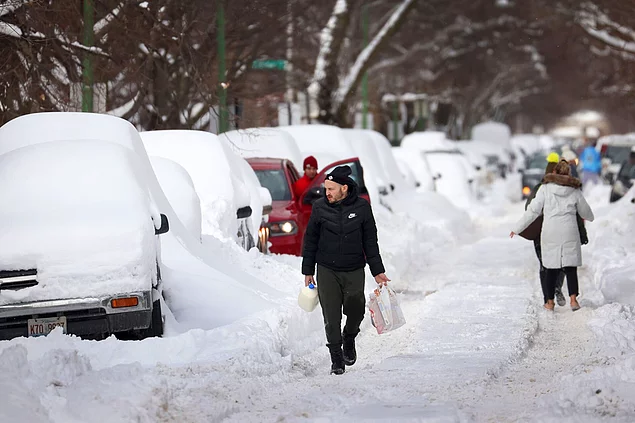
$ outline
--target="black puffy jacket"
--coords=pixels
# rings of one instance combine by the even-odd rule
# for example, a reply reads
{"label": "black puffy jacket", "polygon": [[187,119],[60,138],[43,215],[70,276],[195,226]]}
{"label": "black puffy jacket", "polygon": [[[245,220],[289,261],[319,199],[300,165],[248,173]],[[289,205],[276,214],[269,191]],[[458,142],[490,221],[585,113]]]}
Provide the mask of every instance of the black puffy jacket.
{"label": "black puffy jacket", "polygon": [[368,263],[373,276],[385,272],[379,250],[377,239],[377,229],[370,204],[364,199],[357,196],[357,186],[350,185],[348,197],[338,203],[332,204],[325,198],[318,199],[313,205],[311,215],[304,238],[302,271],[303,275],[314,275],[316,263],[332,270],[339,271],[351,271],[363,268]]}

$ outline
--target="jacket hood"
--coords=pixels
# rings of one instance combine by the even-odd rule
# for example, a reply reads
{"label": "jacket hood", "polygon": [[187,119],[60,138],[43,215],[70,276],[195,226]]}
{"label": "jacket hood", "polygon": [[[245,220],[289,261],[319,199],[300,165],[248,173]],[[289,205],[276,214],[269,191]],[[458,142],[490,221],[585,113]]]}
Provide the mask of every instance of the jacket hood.
{"label": "jacket hood", "polygon": [[582,185],[581,181],[577,178],[573,177],[569,175],[562,175],[550,173],[545,176],[543,180],[546,185],[550,183],[566,187],[571,187],[575,189],[580,189]]}

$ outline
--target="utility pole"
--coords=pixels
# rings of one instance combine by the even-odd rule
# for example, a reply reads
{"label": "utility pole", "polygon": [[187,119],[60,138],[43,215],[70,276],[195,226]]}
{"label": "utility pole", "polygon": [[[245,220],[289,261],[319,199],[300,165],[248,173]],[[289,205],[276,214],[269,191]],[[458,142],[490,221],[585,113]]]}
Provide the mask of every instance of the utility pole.
{"label": "utility pole", "polygon": [[393,114],[392,118],[393,122],[393,141],[394,145],[398,145],[399,137],[398,124],[400,123],[399,116],[399,101],[397,96],[393,102],[393,106],[392,110]]}
{"label": "utility pole", "polygon": [[[363,76],[362,83],[362,125],[363,129],[368,129],[368,72],[366,71]],[[365,49],[368,45],[369,39],[369,17],[368,6],[366,3],[362,5],[362,15],[363,43]]]}
{"label": "utility pole", "polygon": [[218,69],[219,75],[219,118],[218,133],[225,133],[228,129],[227,93],[225,53],[225,21],[223,0],[217,0],[217,46],[219,61]]}
{"label": "utility pole", "polygon": [[[94,79],[92,57],[92,53],[88,51],[84,52],[82,71],[82,112],[93,112],[93,89]],[[93,31],[94,23],[94,7],[93,0],[83,0],[83,18],[84,22],[83,35],[83,44],[89,48],[94,46],[94,35]]]}
{"label": "utility pole", "polygon": [[292,106],[294,99],[294,91],[292,87],[292,77],[293,67],[292,63],[293,57],[293,36],[294,26],[292,8],[293,0],[288,0],[287,7],[287,29],[286,70],[286,83],[287,89],[286,95],[288,119],[288,125],[292,125]]}

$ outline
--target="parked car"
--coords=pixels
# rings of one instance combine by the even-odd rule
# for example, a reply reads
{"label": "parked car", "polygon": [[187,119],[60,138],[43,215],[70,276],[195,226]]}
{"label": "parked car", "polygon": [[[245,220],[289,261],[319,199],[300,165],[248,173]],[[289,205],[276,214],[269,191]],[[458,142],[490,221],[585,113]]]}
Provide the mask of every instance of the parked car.
{"label": "parked car", "polygon": [[[610,201],[611,203],[619,200],[630,190],[635,182],[635,159],[630,158],[623,163],[613,182],[610,197]],[[631,157],[635,157],[635,145],[629,153]]]}
{"label": "parked car", "polygon": [[615,180],[616,175],[621,169],[623,164],[628,161],[631,148],[635,145],[635,141],[623,139],[621,139],[614,142],[610,142],[606,144],[601,148],[602,166],[601,176],[605,181],[607,183],[612,184]]}
{"label": "parked car", "polygon": [[260,234],[266,234],[266,220],[262,218],[270,209],[271,204],[267,204],[269,194],[259,185],[253,172],[244,160],[235,154],[227,142],[208,132],[187,130],[144,131],[140,133],[144,146],[149,154],[173,160],[186,169],[191,177],[201,202],[202,228],[203,235],[232,239],[247,250],[259,245],[263,252],[266,245],[258,242]]}
{"label": "parked car", "polygon": [[540,152],[530,156],[527,160],[526,168],[522,174],[522,198],[524,199],[528,198],[535,186],[543,180],[547,163],[547,155]]}
{"label": "parked car", "polygon": [[[112,334],[129,337],[161,336],[163,331],[160,243],[158,237],[170,230],[167,216],[160,213],[144,177],[143,158],[126,145],[137,131],[128,122],[109,116],[98,121],[119,126],[121,139],[113,140],[101,134],[98,124],[92,132],[79,130],[97,122],[89,114],[48,113],[25,115],[0,127],[0,195],[4,202],[0,210],[0,339],[46,335],[59,326],[63,332],[89,338],[102,338]],[[77,135],[80,131],[85,135],[82,140]],[[77,133],[67,135],[68,128]]]}
{"label": "parked car", "polygon": [[409,178],[409,170],[414,176],[416,189],[420,192],[436,191],[435,182],[439,175],[433,175],[432,171],[424,157],[420,154],[413,154],[412,151],[407,150],[402,147],[392,147],[391,150],[394,157],[400,165],[401,172],[404,177]]}
{"label": "parked car", "polygon": [[[310,215],[313,202],[324,195],[323,185],[326,174],[339,165],[349,165],[353,172],[351,176],[358,184],[363,192],[365,187],[363,171],[358,158],[354,158],[333,163],[326,166],[319,172],[306,192],[299,196],[294,193],[293,185],[300,177],[299,173],[291,161],[286,159],[272,158],[248,158],[248,162],[252,167],[262,186],[266,187],[272,195],[272,210],[269,217],[268,225],[270,232],[270,252],[278,254],[287,254],[300,256],[302,252],[303,237]],[[369,201],[368,193],[360,195]]]}

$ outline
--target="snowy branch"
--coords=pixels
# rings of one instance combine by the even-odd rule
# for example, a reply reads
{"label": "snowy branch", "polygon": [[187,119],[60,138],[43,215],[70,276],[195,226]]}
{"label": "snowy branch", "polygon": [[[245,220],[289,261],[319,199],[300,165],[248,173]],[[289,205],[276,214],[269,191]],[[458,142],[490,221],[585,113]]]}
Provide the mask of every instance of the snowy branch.
{"label": "snowy branch", "polygon": [[[588,34],[614,48],[622,50],[629,53],[635,53],[635,31],[616,22],[607,16],[608,15],[601,11],[599,7],[591,2],[583,3],[583,10],[578,13],[578,23]],[[614,33],[618,33],[627,38],[627,39],[622,38],[612,35],[605,29],[599,29],[602,27],[610,28]]]}
{"label": "snowy branch", "polygon": [[317,57],[313,79],[309,87],[309,92],[315,96],[319,90],[320,85],[322,85],[322,81],[326,78],[326,69],[329,65],[329,57],[333,55],[333,49],[334,33],[337,27],[340,26],[344,16],[349,12],[348,7],[348,0],[337,0],[330,18],[325,27],[322,31],[320,37],[320,50]]}
{"label": "snowy branch", "polygon": [[369,64],[382,46],[393,32],[397,30],[405,17],[415,4],[415,0],[403,0],[388,20],[377,34],[373,38],[371,42],[362,50],[336,94],[334,105],[334,109],[337,109],[346,103],[347,99],[349,98],[362,77]]}

